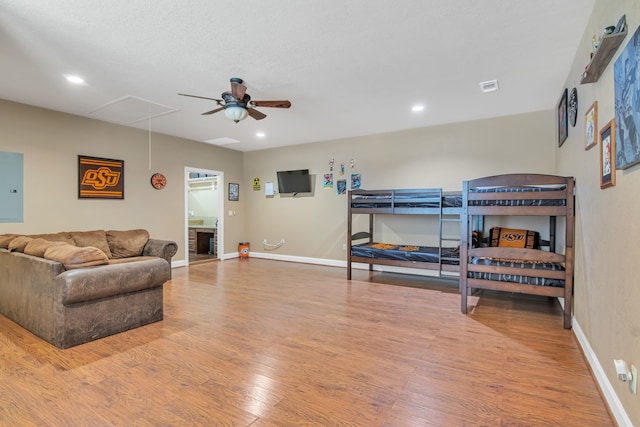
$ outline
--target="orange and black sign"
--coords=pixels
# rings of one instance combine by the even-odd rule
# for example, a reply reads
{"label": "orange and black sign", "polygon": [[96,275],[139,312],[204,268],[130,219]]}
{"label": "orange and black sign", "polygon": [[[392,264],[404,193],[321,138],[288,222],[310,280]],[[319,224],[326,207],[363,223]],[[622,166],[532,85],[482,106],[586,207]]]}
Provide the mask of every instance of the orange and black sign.
{"label": "orange and black sign", "polygon": [[116,160],[92,157],[78,155],[78,197],[81,199],[91,198],[112,199],[124,199],[124,160]]}

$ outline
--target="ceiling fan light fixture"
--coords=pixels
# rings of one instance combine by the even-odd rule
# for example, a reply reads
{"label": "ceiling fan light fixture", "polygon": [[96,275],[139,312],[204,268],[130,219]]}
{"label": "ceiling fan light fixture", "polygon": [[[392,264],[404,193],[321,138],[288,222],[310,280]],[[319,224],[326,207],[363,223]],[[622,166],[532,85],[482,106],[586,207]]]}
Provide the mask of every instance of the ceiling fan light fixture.
{"label": "ceiling fan light fixture", "polygon": [[236,105],[227,105],[224,110],[225,116],[231,120],[237,123],[240,121],[245,119],[248,115],[247,109]]}

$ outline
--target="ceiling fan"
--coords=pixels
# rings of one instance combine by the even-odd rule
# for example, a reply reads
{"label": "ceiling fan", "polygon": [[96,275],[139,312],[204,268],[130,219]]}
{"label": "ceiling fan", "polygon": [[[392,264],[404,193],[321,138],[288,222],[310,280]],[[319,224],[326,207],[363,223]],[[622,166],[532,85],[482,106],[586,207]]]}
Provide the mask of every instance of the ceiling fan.
{"label": "ceiling fan", "polygon": [[234,77],[230,79],[231,87],[231,91],[222,92],[221,99],[179,93],[178,95],[204,99],[216,101],[219,108],[202,113],[202,115],[209,115],[225,110],[225,116],[237,123],[249,116],[259,121],[267,116],[254,108],[257,107],[288,108],[292,105],[289,100],[269,100],[257,101],[251,100],[251,96],[245,92],[247,88],[244,84],[242,79]]}

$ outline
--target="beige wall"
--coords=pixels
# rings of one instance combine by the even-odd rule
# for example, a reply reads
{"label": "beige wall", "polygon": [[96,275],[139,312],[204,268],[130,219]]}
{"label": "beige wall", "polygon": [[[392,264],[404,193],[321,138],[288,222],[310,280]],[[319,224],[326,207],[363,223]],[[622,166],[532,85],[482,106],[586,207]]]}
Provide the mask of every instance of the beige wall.
{"label": "beige wall", "polygon": [[[599,186],[599,147],[584,151],[584,114],[594,101],[598,100],[598,126],[602,127],[614,117],[614,91],[613,74],[614,62],[640,24],[640,3],[636,0],[597,0],[594,11],[578,49],[566,82],[567,88],[577,87],[579,100],[578,121],[575,128],[569,128],[569,138],[558,151],[559,173],[577,176],[576,266],[574,310],[576,319],[583,330],[617,395],[635,426],[640,424],[640,395],[630,395],[627,385],[617,380],[612,359],[620,357],[640,368],[640,283],[637,270],[640,236],[640,228],[638,224],[640,176],[640,165],[617,172],[616,186],[603,190]],[[627,14],[629,33],[598,83],[580,85],[580,75],[589,59],[593,34],[599,34],[605,26],[614,25],[622,14]]]}
{"label": "beige wall", "polygon": [[[340,162],[345,164],[345,178],[349,180],[351,159],[355,160],[354,172],[361,173],[363,189],[415,188],[438,188],[461,191],[462,180],[495,174],[521,172],[555,173],[555,111],[549,110],[534,113],[370,136],[250,152],[245,153],[245,188],[250,208],[247,213],[247,237],[252,245],[252,252],[263,252],[273,255],[346,261],[346,252],[342,249],[346,239],[347,202],[345,195],[337,195],[335,189],[323,190],[323,174],[329,172],[329,159],[334,159],[334,182],[339,178]],[[276,194],[273,198],[265,198],[264,191],[254,192],[249,186],[255,176],[263,182],[277,182],[275,171],[308,168],[314,177],[315,191],[313,196],[283,197]],[[414,236],[421,227],[412,224],[417,218],[387,218],[379,236],[393,235],[409,241],[394,241],[400,243],[422,244]],[[261,243],[266,239],[271,244],[284,239],[285,243],[280,249],[269,251]],[[429,235],[419,239],[430,239]]]}
{"label": "beige wall", "polygon": [[[146,228],[154,238],[174,240],[180,247],[174,261],[184,260],[185,197],[184,192],[185,166],[222,171],[227,182],[242,182],[242,153],[235,151],[165,135],[153,133],[151,139],[151,163],[153,172],[162,172],[169,182],[162,191],[154,190],[149,183],[149,136],[148,132],[89,119],[0,100],[0,151],[24,153],[24,223],[0,223],[0,232],[35,233],[71,230]],[[77,158],[78,154],[125,160],[125,200],[78,200],[77,195]],[[237,252],[237,241],[243,239],[243,219],[239,201],[233,203],[240,215],[225,218],[225,253]]]}
{"label": "beige wall", "polygon": [[[252,252],[324,260],[344,261],[343,243],[346,239],[346,197],[322,188],[322,175],[328,171],[328,161],[335,158],[334,177],[337,181],[340,163],[344,163],[349,175],[349,160],[355,159],[355,172],[361,173],[363,188],[441,187],[457,191],[462,180],[488,175],[515,172],[555,173],[577,177],[576,257],[574,314],[632,423],[640,425],[639,397],[630,395],[626,384],[617,381],[611,359],[621,358],[640,366],[640,289],[635,268],[640,229],[635,220],[639,211],[640,165],[617,173],[617,186],[604,190],[599,189],[599,149],[584,150],[584,112],[595,99],[599,104],[599,126],[614,117],[613,94],[613,61],[597,84],[579,85],[580,75],[588,59],[592,37],[625,13],[632,33],[640,21],[640,3],[636,0],[598,0],[577,52],[565,86],[579,88],[579,124],[569,130],[569,138],[559,150],[556,146],[555,105],[541,112],[350,139],[242,153],[164,135],[152,134],[152,170],[163,172],[170,181],[164,191],[153,190],[149,184],[147,132],[0,100],[0,151],[24,152],[25,194],[24,224],[0,224],[0,232],[37,233],[66,229],[121,228],[147,227],[153,237],[175,240],[181,245],[176,260],[184,259],[184,166],[224,171],[226,182],[240,182],[240,202],[225,202],[224,211],[235,210],[236,216],[225,216],[225,253],[236,252],[238,241],[251,241]],[[77,200],[77,154],[125,159],[126,195],[125,201]],[[309,168],[314,177],[315,191],[313,197],[264,197],[264,182],[276,182],[276,170]],[[391,222],[383,232],[401,236],[413,234],[414,226]],[[266,239],[269,243],[286,242],[279,250],[267,251],[261,244]],[[262,191],[252,191],[252,178],[261,178]]]}

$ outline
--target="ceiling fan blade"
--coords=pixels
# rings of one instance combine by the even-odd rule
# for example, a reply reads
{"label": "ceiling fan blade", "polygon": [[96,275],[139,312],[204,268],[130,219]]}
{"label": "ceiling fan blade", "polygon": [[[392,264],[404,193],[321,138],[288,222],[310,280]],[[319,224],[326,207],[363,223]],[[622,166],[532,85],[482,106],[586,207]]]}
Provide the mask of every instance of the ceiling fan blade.
{"label": "ceiling fan blade", "polygon": [[221,99],[218,99],[200,96],[185,94],[180,93],[177,95],[184,96],[197,98],[211,100],[216,101],[218,105],[223,105]]}
{"label": "ceiling fan blade", "polygon": [[243,100],[247,87],[243,84],[241,79],[236,79],[238,80],[231,79],[231,90],[232,96],[236,98],[236,100]]}
{"label": "ceiling fan blade", "polygon": [[263,101],[265,100],[259,101],[261,100],[253,101],[253,100],[249,103],[254,106],[264,107],[283,108],[289,108],[291,105],[290,101],[286,100],[269,100]]}
{"label": "ceiling fan blade", "polygon": [[256,120],[260,120],[265,118],[267,116],[261,112],[252,108],[247,108],[247,111],[249,115],[250,116]]}
{"label": "ceiling fan blade", "polygon": [[206,112],[202,113],[202,115],[208,115],[213,114],[220,111],[224,110],[224,107],[222,107]]}

